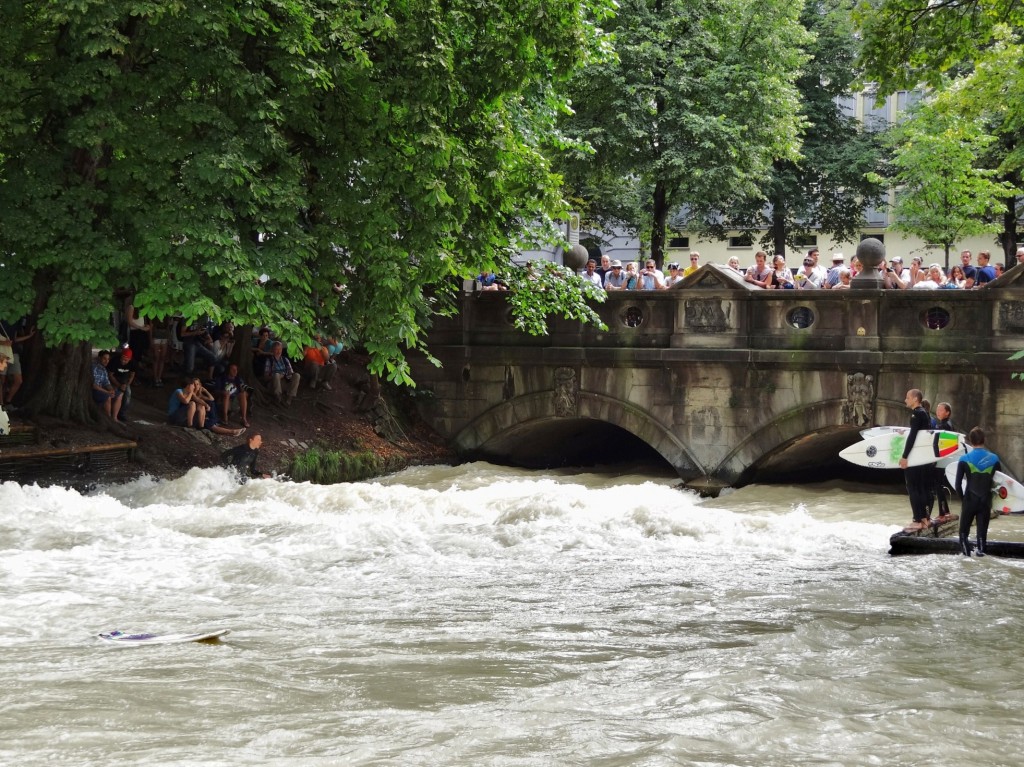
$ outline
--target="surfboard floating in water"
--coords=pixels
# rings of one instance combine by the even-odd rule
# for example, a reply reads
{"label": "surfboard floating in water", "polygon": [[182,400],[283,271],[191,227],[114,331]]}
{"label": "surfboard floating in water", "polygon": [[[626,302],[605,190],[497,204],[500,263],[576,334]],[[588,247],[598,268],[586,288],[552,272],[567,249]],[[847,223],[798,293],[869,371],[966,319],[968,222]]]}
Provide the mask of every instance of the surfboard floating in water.
{"label": "surfboard floating in water", "polygon": [[208,642],[215,641],[229,633],[230,629],[221,629],[219,630],[195,633],[168,633],[164,634],[144,633],[132,633],[116,630],[98,634],[98,638],[105,641],[126,646],[133,646],[155,644],[167,644],[197,642]]}
{"label": "surfboard floating in water", "polygon": [[[898,468],[909,432],[901,429],[885,432],[853,444],[841,451],[839,455],[846,460],[857,465],[873,468],[891,469]],[[955,432],[940,430],[920,430],[917,435],[914,445],[907,457],[908,466],[919,466],[937,462],[942,459],[953,459],[965,453],[966,447],[964,435]]]}

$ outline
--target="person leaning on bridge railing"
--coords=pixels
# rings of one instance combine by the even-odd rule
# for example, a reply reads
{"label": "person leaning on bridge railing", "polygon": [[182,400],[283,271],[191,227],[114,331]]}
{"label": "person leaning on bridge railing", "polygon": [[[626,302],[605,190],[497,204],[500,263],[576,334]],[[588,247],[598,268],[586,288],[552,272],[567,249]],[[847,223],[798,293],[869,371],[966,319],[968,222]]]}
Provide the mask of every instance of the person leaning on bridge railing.
{"label": "person leaning on bridge railing", "polygon": [[745,281],[763,288],[767,288],[771,287],[772,269],[766,265],[767,255],[764,251],[759,251],[755,253],[755,265],[747,269],[745,276]]}
{"label": "person leaning on bridge railing", "polygon": [[610,270],[605,276],[604,287],[607,291],[617,291],[625,289],[626,283],[626,276],[620,260],[612,260]]}
{"label": "person leaning on bridge railing", "polygon": [[685,279],[683,273],[678,263],[673,262],[668,264],[669,276],[665,278],[664,287],[666,289]]}

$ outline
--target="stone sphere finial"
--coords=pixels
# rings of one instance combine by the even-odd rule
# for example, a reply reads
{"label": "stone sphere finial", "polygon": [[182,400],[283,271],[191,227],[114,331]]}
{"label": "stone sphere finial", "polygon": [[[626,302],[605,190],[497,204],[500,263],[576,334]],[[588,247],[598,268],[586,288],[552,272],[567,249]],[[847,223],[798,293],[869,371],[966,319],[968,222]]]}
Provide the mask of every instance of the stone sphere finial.
{"label": "stone sphere finial", "polygon": [[574,270],[580,270],[584,268],[589,258],[589,254],[586,248],[582,245],[577,243],[564,252],[563,259],[564,265]]}
{"label": "stone sphere finial", "polygon": [[882,288],[884,283],[879,267],[885,257],[885,248],[883,242],[873,237],[869,237],[862,240],[857,247],[856,255],[862,266],[862,271],[856,276],[851,284],[851,288],[878,289]]}
{"label": "stone sphere finial", "polygon": [[873,237],[862,239],[856,250],[856,255],[865,270],[870,269],[876,270],[885,257],[885,248],[883,242]]}

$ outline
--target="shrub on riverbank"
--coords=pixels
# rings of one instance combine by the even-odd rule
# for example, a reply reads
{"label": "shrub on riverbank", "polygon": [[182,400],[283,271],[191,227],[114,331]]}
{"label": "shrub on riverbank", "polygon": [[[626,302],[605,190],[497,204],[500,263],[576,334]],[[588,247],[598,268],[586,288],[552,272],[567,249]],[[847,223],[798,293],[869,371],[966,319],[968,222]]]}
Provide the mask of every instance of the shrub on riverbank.
{"label": "shrub on riverbank", "polygon": [[316,446],[293,456],[288,472],[292,480],[298,482],[308,481],[317,484],[333,484],[343,482],[358,481],[399,470],[407,466],[407,461],[401,456],[383,457],[369,450],[354,452],[342,450],[333,450],[320,446]]}

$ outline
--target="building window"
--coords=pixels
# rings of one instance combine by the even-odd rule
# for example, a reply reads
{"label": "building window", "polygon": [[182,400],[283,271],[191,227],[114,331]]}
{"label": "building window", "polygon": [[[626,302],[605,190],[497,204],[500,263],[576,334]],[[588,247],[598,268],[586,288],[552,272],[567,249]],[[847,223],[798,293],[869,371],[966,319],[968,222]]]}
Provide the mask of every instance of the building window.
{"label": "building window", "polygon": [[884,100],[879,104],[876,103],[877,93],[869,91],[861,95],[862,103],[863,123],[866,130],[873,132],[881,131],[887,128],[889,120],[888,109],[888,100]]}
{"label": "building window", "polygon": [[805,306],[801,306],[790,310],[787,314],[787,323],[792,327],[796,329],[806,329],[810,327],[814,324],[815,316],[813,310]]}
{"label": "building window", "polygon": [[876,239],[884,244],[884,234],[880,233],[879,234],[861,233],[861,241],[870,238]]}
{"label": "building window", "polygon": [[621,321],[626,327],[633,328],[638,328],[644,323],[644,314],[637,306],[630,306],[625,309],[621,315]]}
{"label": "building window", "polygon": [[864,214],[865,220],[868,226],[876,227],[883,227],[887,225],[887,211],[885,207],[872,207],[864,209]]}
{"label": "building window", "polygon": [[910,91],[898,91],[896,94],[896,111],[897,115],[902,114],[919,102],[923,95],[922,91],[916,90]]}
{"label": "building window", "polygon": [[817,235],[796,235],[791,238],[790,243],[794,248],[806,248],[817,247],[818,243]]}
{"label": "building window", "polygon": [[690,247],[689,242],[689,237],[681,236],[669,238],[668,247],[672,248],[688,249]]}
{"label": "building window", "polygon": [[753,237],[749,234],[743,234],[741,235],[729,237],[728,242],[728,248],[741,248],[748,249],[753,246]]}
{"label": "building window", "polygon": [[854,96],[850,94],[844,94],[835,97],[835,102],[841,113],[848,118],[856,118],[856,100]]}

